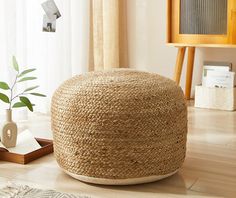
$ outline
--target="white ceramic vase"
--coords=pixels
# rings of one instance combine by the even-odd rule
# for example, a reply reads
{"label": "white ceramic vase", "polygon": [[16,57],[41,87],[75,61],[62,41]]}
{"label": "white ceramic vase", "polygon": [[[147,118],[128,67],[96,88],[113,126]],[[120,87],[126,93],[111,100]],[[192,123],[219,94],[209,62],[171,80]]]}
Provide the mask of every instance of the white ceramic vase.
{"label": "white ceramic vase", "polygon": [[16,146],[17,138],[17,127],[16,123],[12,121],[12,110],[8,109],[6,111],[6,120],[3,124],[0,131],[1,135],[1,143],[7,148],[15,147]]}

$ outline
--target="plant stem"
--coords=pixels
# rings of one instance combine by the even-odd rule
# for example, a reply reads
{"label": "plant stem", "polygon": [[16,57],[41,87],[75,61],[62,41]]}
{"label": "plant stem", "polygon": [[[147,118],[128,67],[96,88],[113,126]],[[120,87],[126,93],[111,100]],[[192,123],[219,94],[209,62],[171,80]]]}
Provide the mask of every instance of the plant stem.
{"label": "plant stem", "polygon": [[15,80],[10,90],[11,91],[10,98],[9,109],[10,111],[12,107],[10,106],[12,106],[12,102],[15,97],[13,99],[13,92],[15,85],[16,85],[19,72],[18,72],[15,78]]}
{"label": "plant stem", "polygon": [[13,97],[11,101],[12,101],[21,95],[24,95],[28,93],[22,92],[22,93],[18,94],[17,95]]}

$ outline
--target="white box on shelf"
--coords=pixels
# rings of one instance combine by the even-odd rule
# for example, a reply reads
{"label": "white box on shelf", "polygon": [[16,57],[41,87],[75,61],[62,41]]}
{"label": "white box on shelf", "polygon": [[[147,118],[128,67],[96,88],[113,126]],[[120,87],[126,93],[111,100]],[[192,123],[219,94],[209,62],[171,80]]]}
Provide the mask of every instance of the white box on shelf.
{"label": "white box on shelf", "polygon": [[201,108],[214,109],[223,110],[232,111],[236,110],[236,87],[232,88],[210,88],[202,86],[201,87],[200,85],[195,87],[195,107]]}

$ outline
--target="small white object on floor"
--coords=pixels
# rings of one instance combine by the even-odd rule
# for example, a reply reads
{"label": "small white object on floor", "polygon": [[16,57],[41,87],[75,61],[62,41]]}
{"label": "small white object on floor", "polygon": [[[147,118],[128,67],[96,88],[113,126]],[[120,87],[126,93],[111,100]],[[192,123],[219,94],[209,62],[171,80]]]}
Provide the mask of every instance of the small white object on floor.
{"label": "small white object on floor", "polygon": [[23,154],[23,155],[39,149],[41,148],[40,144],[37,142],[33,135],[29,130],[26,130],[18,134],[16,147],[12,148],[10,148],[6,149],[10,152],[19,154]]}
{"label": "small white object on floor", "polygon": [[196,86],[195,89],[195,107],[201,108],[214,109],[221,110],[232,111],[236,110],[236,87],[232,88],[210,88],[202,86]]}

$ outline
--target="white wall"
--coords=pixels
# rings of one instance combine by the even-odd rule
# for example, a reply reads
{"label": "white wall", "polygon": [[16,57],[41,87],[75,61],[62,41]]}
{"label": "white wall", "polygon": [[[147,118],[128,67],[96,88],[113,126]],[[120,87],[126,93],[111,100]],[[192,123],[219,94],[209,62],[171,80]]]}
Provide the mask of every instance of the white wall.
{"label": "white wall", "polygon": [[[173,47],[169,47],[165,45],[166,39],[166,0],[128,0],[128,17],[129,57],[131,66],[138,69],[151,71],[152,72],[156,72],[162,75],[167,77],[172,78],[176,59],[177,49]],[[222,49],[202,48],[196,50],[195,64],[193,82],[192,96],[194,93],[194,86],[202,81],[201,80],[202,64],[204,60],[225,61],[233,62],[234,70],[236,70],[236,49]],[[181,85],[184,86],[185,82],[186,61],[187,57],[187,52],[181,80]]]}

